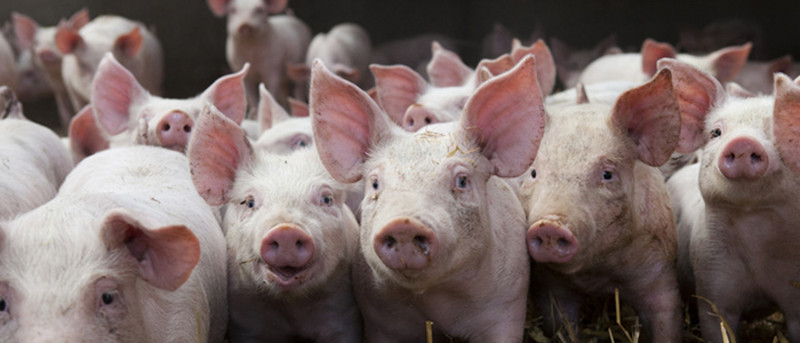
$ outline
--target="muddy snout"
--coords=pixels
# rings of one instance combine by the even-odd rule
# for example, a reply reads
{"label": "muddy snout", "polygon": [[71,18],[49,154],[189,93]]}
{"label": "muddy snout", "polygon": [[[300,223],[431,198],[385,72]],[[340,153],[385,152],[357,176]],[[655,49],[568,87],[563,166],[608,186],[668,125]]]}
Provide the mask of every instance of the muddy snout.
{"label": "muddy snout", "polygon": [[568,262],[574,257],[578,250],[579,244],[576,238],[566,226],[556,222],[548,220],[539,220],[530,227],[527,232],[526,239],[530,256],[537,262],[542,263],[564,263]]}
{"label": "muddy snout", "polygon": [[375,237],[374,242],[374,250],[385,265],[390,268],[396,270],[406,270],[408,269],[417,270],[425,268],[434,258],[438,249],[438,239],[433,231],[429,229],[422,224],[411,219],[406,218],[392,221],[381,229]]}

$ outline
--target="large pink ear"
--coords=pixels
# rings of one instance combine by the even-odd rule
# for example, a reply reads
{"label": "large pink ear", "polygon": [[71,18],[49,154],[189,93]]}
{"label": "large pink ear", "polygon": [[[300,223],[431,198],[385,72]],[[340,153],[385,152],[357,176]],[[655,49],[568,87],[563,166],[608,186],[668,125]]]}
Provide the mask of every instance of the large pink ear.
{"label": "large pink ear", "polygon": [[546,118],[543,102],[543,96],[539,88],[535,70],[535,58],[529,55],[510,71],[492,78],[483,84],[475,91],[466,104],[460,123],[459,134],[471,141],[476,142],[481,152],[492,163],[493,174],[502,177],[515,177],[525,172],[535,158],[544,130]]}
{"label": "large pink ear", "polygon": [[132,104],[141,98],[149,95],[145,89],[139,84],[132,73],[116,61],[110,52],[104,56],[99,65],[92,86],[91,100],[95,116],[101,127],[110,135],[116,135],[128,129],[130,116],[129,110]]}
{"label": "large pink ear", "polygon": [[98,125],[94,116],[91,105],[86,105],[77,115],[72,118],[70,122],[68,134],[70,142],[70,147],[74,156],[86,157],[98,152],[109,148],[109,142]]}
{"label": "large pink ear", "polygon": [[12,12],[12,16],[14,31],[17,39],[21,48],[26,50],[32,48],[36,33],[39,28],[38,24],[31,18],[23,14]]}
{"label": "large pink ear", "polygon": [[203,92],[202,97],[212,104],[221,112],[226,116],[240,125],[246,114],[246,93],[244,83],[244,79],[249,69],[249,63],[246,63],[239,72],[223,76],[219,78]]}
{"label": "large pink ear", "polygon": [[309,117],[310,113],[309,109],[309,105],[296,99],[290,97],[288,100],[290,108],[291,116],[294,117]]}
{"label": "large pink ear", "polygon": [[511,55],[513,62],[518,63],[523,58],[528,55],[533,55],[536,59],[536,72],[541,91],[545,96],[550,94],[555,84],[556,76],[556,66],[551,52],[546,43],[540,39],[535,42],[532,46],[528,47],[522,46],[519,40],[515,39],[512,43],[513,44]]}
{"label": "large pink ear", "polygon": [[388,120],[368,94],[356,86],[340,78],[328,70],[320,60],[315,60],[312,66],[310,108],[315,144],[322,162],[331,175],[340,182],[350,183],[358,181],[362,176],[362,167],[370,146],[378,140],[380,136],[388,133],[390,129]]}
{"label": "large pink ear", "polygon": [[473,73],[472,69],[465,65],[459,56],[453,52],[442,47],[437,41],[432,41],[432,57],[426,68],[430,82],[433,86],[440,87],[451,87],[463,85],[466,81]]}
{"label": "large pink ear", "polygon": [[681,117],[677,98],[673,90],[671,74],[670,69],[663,69],[646,83],[633,89],[627,91],[618,98],[612,110],[611,122],[614,127],[618,128],[634,142],[639,160],[651,166],[659,166],[667,162],[677,146],[681,130]]}
{"label": "large pink ear", "polygon": [[78,11],[69,18],[68,22],[71,27],[75,30],[79,30],[89,22],[90,20],[89,10],[87,8],[83,8]]}
{"label": "large pink ear", "polygon": [[706,140],[705,125],[705,118],[712,111],[714,107],[723,102],[725,98],[725,90],[716,78],[686,63],[668,58],[658,62],[658,68],[667,68],[671,71],[673,88],[677,97],[681,115],[681,127],[680,140],[677,151],[681,153],[691,153],[704,145]]}
{"label": "large pink ear", "polygon": [[649,38],[645,40],[641,49],[642,63],[642,70],[648,77],[652,77],[658,70],[657,64],[660,59],[665,58],[675,58],[677,54],[674,48],[668,43],[661,43]]}
{"label": "large pink ear", "polygon": [[280,13],[285,10],[286,7],[288,3],[288,0],[264,0],[268,8],[268,12],[271,14],[276,14]]}
{"label": "large pink ear", "polygon": [[428,85],[426,81],[417,73],[408,67],[403,65],[388,66],[374,65],[369,66],[375,78],[377,94],[380,105],[395,123],[402,124],[405,113],[408,107],[416,103],[419,97],[427,91]]}
{"label": "large pink ear", "polygon": [[201,251],[199,241],[192,231],[184,225],[171,225],[161,226],[150,222],[148,214],[138,213],[128,209],[118,208],[108,212],[103,220],[102,228],[100,233],[104,242],[109,249],[114,249],[124,247],[137,262],[139,275],[145,281],[158,288],[172,291],[177,289],[187,281],[200,258]]}
{"label": "large pink ear", "polygon": [[193,182],[200,195],[212,206],[221,205],[230,200],[229,193],[234,184],[237,170],[249,167],[252,157],[253,150],[243,129],[212,106],[208,105],[202,111],[199,116],[189,142],[187,156],[189,160]]}
{"label": "large pink ear", "polygon": [[58,26],[55,38],[56,45],[59,51],[64,55],[72,53],[80,46],[83,44],[83,41],[77,30],[70,28],[65,24]]}
{"label": "large pink ear", "polygon": [[261,133],[269,129],[276,124],[290,118],[289,114],[276,102],[263,83],[259,83],[259,92],[260,96],[259,101],[259,105],[257,113],[257,118],[259,125],[259,129]]}
{"label": "large pink ear", "polygon": [[723,84],[727,82],[732,81],[741,70],[747,61],[752,45],[751,43],[747,43],[741,46],[730,47],[724,48],[714,52],[709,55],[716,78]]}
{"label": "large pink ear", "polygon": [[773,131],[775,139],[775,145],[782,159],[789,169],[796,174],[800,174],[800,148],[798,148],[798,142],[800,142],[800,85],[793,83],[791,79],[782,74],[776,74],[775,79],[775,100],[773,112]]}
{"label": "large pink ear", "polygon": [[229,4],[232,0],[207,0],[209,7],[214,15],[221,17],[226,15],[228,10],[227,8]]}
{"label": "large pink ear", "polygon": [[137,26],[129,32],[125,34],[118,36],[114,43],[114,49],[119,52],[126,56],[131,58],[137,55],[140,50],[142,46],[143,40],[141,33],[140,28]]}

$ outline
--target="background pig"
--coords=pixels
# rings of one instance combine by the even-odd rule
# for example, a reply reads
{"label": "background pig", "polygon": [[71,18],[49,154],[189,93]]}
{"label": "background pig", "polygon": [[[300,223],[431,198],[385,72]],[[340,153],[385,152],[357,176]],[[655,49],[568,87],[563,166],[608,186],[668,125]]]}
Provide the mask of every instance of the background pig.
{"label": "background pig", "polygon": [[601,57],[588,65],[581,74],[578,81],[587,85],[598,82],[617,80],[626,80],[638,82],[643,82],[656,73],[658,60],[662,58],[676,58],[691,64],[700,69],[712,73],[722,83],[731,81],[739,72],[747,60],[752,44],[748,43],[741,46],[737,46],[721,49],[704,56],[698,56],[687,54],[678,54],[672,46],[667,43],[660,43],[648,38],[643,44],[640,53],[630,53],[609,55]]}
{"label": "background pig", "polygon": [[250,63],[252,67],[245,79],[248,103],[254,106],[258,103],[258,85],[262,82],[275,97],[282,106],[287,106],[287,96],[292,92],[284,86],[287,80],[286,65],[290,63],[300,63],[304,61],[311,37],[311,32],[307,25],[292,15],[277,15],[286,9],[288,0],[208,0],[209,7],[216,16],[228,16],[227,25],[228,35],[226,49],[226,58],[231,69],[240,70],[246,63]]}
{"label": "background pig", "polygon": [[[201,109],[208,103],[213,104],[237,123],[241,123],[245,114],[246,102],[243,82],[248,66],[244,66],[239,72],[220,77],[202,93],[194,98],[184,99],[168,99],[152,95],[138,83],[134,75],[116,61],[110,53],[100,63],[92,86],[96,91],[92,91],[92,107],[97,124],[109,137],[112,145],[142,144],[159,146],[183,152],[187,145],[196,119]],[[70,131],[71,135],[83,133]]]}
{"label": "background pig", "polygon": [[129,342],[222,341],[227,317],[224,238],[210,208],[197,193],[191,182],[188,162],[181,154],[163,149],[139,146],[100,153],[84,160],[66,179],[56,198],[46,204],[11,221],[0,223],[0,300],[4,324],[0,329],[0,339],[7,341],[113,341]]}
{"label": "background pig", "polygon": [[399,64],[404,65],[414,70],[423,77],[427,77],[427,73],[426,68],[432,57],[430,48],[433,42],[437,42],[446,49],[451,51],[458,52],[456,40],[441,34],[433,33],[428,33],[387,42],[374,46],[372,58],[372,63],[380,65],[394,65]]}
{"label": "background pig", "polygon": [[772,94],[773,90],[773,82],[774,74],[779,72],[789,75],[793,75],[792,57],[787,55],[771,61],[760,62],[756,61],[748,61],[743,67],[740,73],[732,81],[736,83],[748,91],[757,94]]}
{"label": "background pig", "polygon": [[533,57],[528,57],[513,70],[487,81],[469,98],[459,123],[437,125],[446,132],[424,129],[414,133],[405,132],[394,125],[365,92],[335,76],[319,62],[314,63],[310,103],[316,147],[325,166],[338,181],[349,182],[366,179],[366,191],[362,205],[360,251],[354,269],[354,288],[365,322],[365,334],[368,341],[390,342],[422,341],[425,336],[425,320],[434,321],[433,332],[440,340],[444,336],[478,342],[518,342],[522,340],[529,266],[523,241],[524,229],[523,211],[509,186],[499,178],[519,175],[534,158],[544,123],[542,101],[535,75]]}
{"label": "background pig", "polygon": [[161,86],[163,75],[163,60],[161,46],[156,37],[141,23],[117,16],[105,15],[96,18],[79,29],[60,26],[56,34],[56,46],[63,55],[62,68],[62,77],[75,113],[91,100],[92,81],[99,64],[106,53],[112,53],[117,60],[129,70],[150,93],[161,94]]}
{"label": "background pig", "polygon": [[576,86],[581,73],[591,62],[605,55],[621,54],[622,50],[617,46],[616,37],[614,34],[600,41],[591,49],[579,50],[556,38],[551,38],[549,41],[553,56],[557,69],[558,78],[564,88],[571,88]]}
{"label": "background pig", "polygon": [[278,104],[263,85],[259,85],[260,98],[258,112],[258,120],[261,133],[255,144],[255,149],[281,154],[287,154],[292,151],[298,149],[312,146],[313,142],[313,134],[311,126],[311,121],[306,110],[305,116],[291,116]]}
{"label": "background pig", "polygon": [[[57,30],[56,26],[48,27],[42,27],[33,19],[23,14],[17,13],[12,13],[15,34],[21,48],[30,54],[35,67],[43,73],[45,80],[55,97],[59,113],[59,118],[63,127],[68,127],[70,119],[76,111],[71,104],[62,77],[62,55],[56,45],[55,39]],[[82,9],[74,14],[69,20],[60,24],[75,31],[79,30],[89,22],[89,13],[87,9]]]}
{"label": "background pig", "polygon": [[[315,149],[301,149],[284,156],[252,149],[242,130],[237,125],[214,110],[202,112],[188,152],[194,182],[203,197],[212,205],[226,205],[223,224],[228,245],[230,318],[229,335],[232,342],[247,341],[288,341],[304,339],[320,342],[361,342],[361,320],[351,287],[350,267],[358,248],[358,225],[353,215],[345,205],[347,186],[334,180],[321,163]],[[231,149],[218,149],[222,145]]]}
{"label": "background pig", "polygon": [[[676,98],[672,90],[669,71],[662,71],[650,81],[621,95],[613,106],[589,103],[562,107],[549,113],[547,127],[535,160],[525,176],[520,177],[520,198],[527,215],[528,230],[527,237],[528,250],[533,260],[531,292],[532,303],[545,318],[544,330],[551,332],[565,322],[575,326],[578,322],[578,314],[583,297],[613,293],[618,287],[620,296],[637,311],[648,342],[677,342],[681,340],[681,311],[675,272],[677,246],[673,216],[662,177],[656,167],[666,162],[678,142],[681,120]],[[562,313],[564,318],[554,317],[555,313]],[[593,132],[587,136],[576,132]],[[556,305],[561,311],[550,311]]]}
{"label": "background pig", "polygon": [[3,35],[0,35],[0,86],[7,86],[13,89],[16,87],[17,80],[17,76],[15,62],[15,58],[12,47]]}
{"label": "background pig", "polygon": [[363,89],[371,88],[374,84],[374,79],[369,72],[368,68],[372,57],[372,49],[369,35],[364,28],[354,23],[343,23],[335,26],[326,33],[319,33],[312,39],[305,57],[305,63],[291,64],[287,67],[289,76],[295,84],[294,97],[299,100],[304,101],[308,100],[310,73],[310,67],[314,60],[319,58],[338,75],[358,85]]}
{"label": "background pig", "polygon": [[17,215],[31,210],[53,198],[62,182],[73,166],[72,160],[57,136],[49,129],[26,119],[22,113],[21,104],[16,100],[12,91],[7,86],[0,86],[0,219],[10,219]]}
{"label": "background pig", "polygon": [[[690,135],[694,148],[701,148],[700,163],[679,172],[669,181],[673,199],[683,211],[678,213],[683,275],[693,275],[696,286],[692,293],[704,298],[698,301],[698,310],[704,341],[723,342],[719,323],[723,318],[736,334],[741,318],[760,309],[777,307],[783,311],[790,342],[800,340],[800,314],[796,282],[793,278],[800,270],[798,262],[800,247],[796,225],[800,211],[800,200],[797,190],[800,185],[800,161],[795,142],[800,139],[795,129],[800,111],[800,87],[784,75],[775,76],[775,95],[746,98],[726,97],[721,85],[709,75],[677,61],[663,61],[663,65],[673,70],[678,92],[692,95],[683,97],[682,107],[688,108],[701,118],[707,114],[704,127]],[[722,316],[718,317],[705,299],[714,304]]]}

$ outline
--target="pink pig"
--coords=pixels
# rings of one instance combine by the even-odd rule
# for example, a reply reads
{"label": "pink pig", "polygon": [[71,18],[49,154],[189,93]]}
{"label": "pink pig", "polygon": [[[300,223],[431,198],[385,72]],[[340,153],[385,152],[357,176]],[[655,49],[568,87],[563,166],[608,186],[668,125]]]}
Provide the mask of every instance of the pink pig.
{"label": "pink pig", "polygon": [[411,134],[394,125],[365,92],[328,71],[319,61],[313,67],[310,104],[316,146],[326,167],[336,179],[345,182],[366,181],[366,192],[362,203],[360,250],[354,269],[354,283],[356,298],[364,315],[366,340],[382,342],[424,341],[426,320],[433,321],[433,333],[439,340],[446,336],[476,342],[520,342],[523,338],[529,263],[524,244],[524,213],[512,190],[501,177],[512,177],[522,173],[534,157],[544,125],[544,110],[534,68],[534,57],[528,57],[513,69],[482,84],[467,101],[459,123],[432,125],[440,131],[425,128]]}

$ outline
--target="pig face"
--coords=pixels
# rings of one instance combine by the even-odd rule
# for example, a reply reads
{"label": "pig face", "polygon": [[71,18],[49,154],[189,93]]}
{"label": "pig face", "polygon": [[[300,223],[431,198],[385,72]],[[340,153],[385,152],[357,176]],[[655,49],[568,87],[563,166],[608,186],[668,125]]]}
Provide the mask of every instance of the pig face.
{"label": "pig face", "polygon": [[200,95],[189,99],[166,99],[151,95],[139,84],[134,76],[114,59],[111,54],[107,54],[98,68],[98,74],[93,84],[94,90],[92,100],[95,117],[101,128],[111,135],[121,135],[117,140],[130,144],[140,144],[160,146],[181,152],[185,150],[196,119],[203,107],[208,103],[214,104],[239,124],[244,117],[246,100],[244,90],[243,80],[248,68],[247,64],[240,72],[219,78]]}
{"label": "pig face", "polygon": [[[37,66],[47,72],[48,76],[56,80],[61,80],[61,73],[62,55],[57,46],[55,39],[57,31],[57,27],[41,27],[31,18],[22,14],[16,13],[12,13],[15,33],[20,44],[23,49],[30,50],[33,54],[33,58]],[[89,21],[89,14],[87,9],[82,9],[74,14],[69,20],[61,23],[77,31]]]}
{"label": "pig face", "polygon": [[228,16],[227,30],[229,35],[244,38],[255,36],[262,33],[263,29],[268,26],[269,15],[280,13],[286,8],[288,0],[208,0],[209,5],[213,13],[219,16]]}
{"label": "pig face", "polygon": [[257,150],[282,154],[287,154],[294,150],[313,146],[313,134],[307,106],[303,103],[290,98],[293,116],[291,116],[277,103],[262,83],[259,87],[260,97],[258,112],[258,120],[261,133],[253,148]]}

